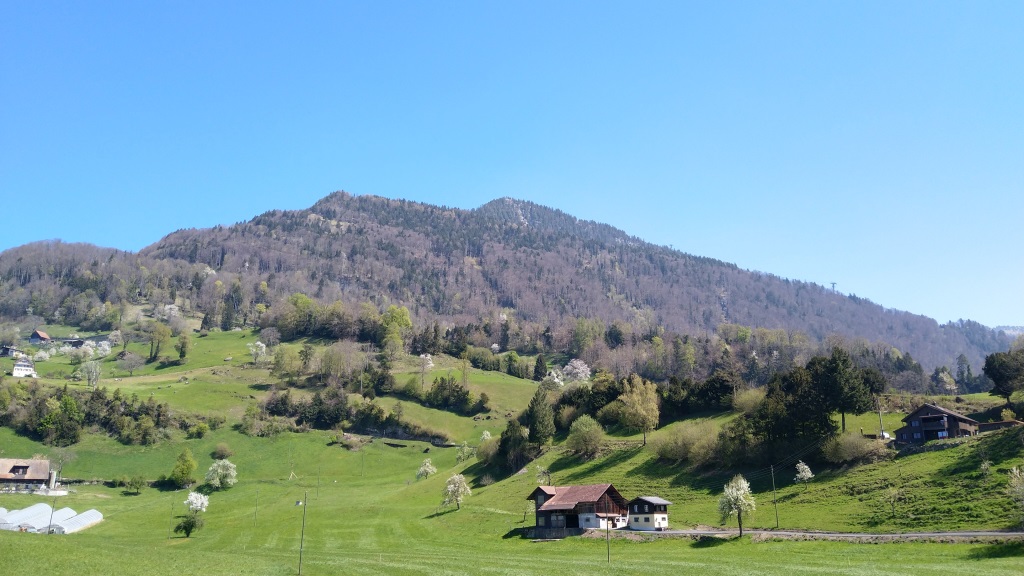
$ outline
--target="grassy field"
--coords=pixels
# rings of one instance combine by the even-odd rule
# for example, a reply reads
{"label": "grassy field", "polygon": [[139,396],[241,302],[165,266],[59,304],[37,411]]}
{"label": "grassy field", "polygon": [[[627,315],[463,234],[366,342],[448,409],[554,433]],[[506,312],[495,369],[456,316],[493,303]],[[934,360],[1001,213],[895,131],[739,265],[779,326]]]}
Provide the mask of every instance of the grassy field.
{"label": "grassy field", "polygon": [[[669,516],[673,527],[720,526],[716,501],[730,474],[711,474],[657,461],[651,447],[640,447],[640,435],[615,433],[602,457],[586,463],[553,446],[523,472],[490,484],[476,462],[456,464],[455,451],[416,442],[374,440],[353,452],[332,443],[333,433],[284,434],[273,438],[249,438],[231,428],[246,405],[262,396],[274,379],[266,369],[252,368],[246,345],[257,338],[249,332],[215,332],[198,340],[186,366],[161,368],[151,364],[129,378],[105,360],[102,385],[167,402],[176,410],[227,416],[228,424],[199,439],[175,438],[152,447],[126,446],[102,435],[87,435],[72,449],[63,476],[89,481],[141,474],[151,480],[170,472],[177,454],[187,446],[198,461],[200,478],[212,462],[212,452],[220,442],[229,445],[240,474],[238,486],[211,494],[205,528],[187,539],[168,532],[184,509],[185,492],[147,488],[138,496],[99,482],[83,484],[56,504],[82,511],[94,507],[106,515],[104,523],[72,536],[43,536],[0,531],[0,555],[5,575],[38,571],[54,575],[107,574],[288,574],[297,572],[301,544],[302,574],[674,574],[692,572],[715,575],[758,574],[915,575],[961,567],[982,575],[1021,574],[1024,544],[942,544],[934,543],[862,544],[738,539],[640,538],[577,538],[535,544],[519,534],[534,523],[524,499],[537,484],[536,466],[548,467],[556,484],[611,482],[627,497],[656,494],[673,502]],[[1004,495],[1007,470],[1024,462],[1018,431],[983,436],[950,448],[847,469],[815,469],[816,477],[807,487],[794,485],[792,463],[775,468],[775,493],[770,469],[742,470],[751,480],[759,509],[744,525],[774,529],[776,501],[780,528],[877,532],[1010,528],[1017,520]],[[469,380],[474,394],[488,393],[494,410],[490,417],[468,418],[403,401],[405,419],[474,444],[485,429],[499,435],[509,414],[525,407],[537,384],[496,373],[471,370]],[[56,454],[55,450],[0,427],[0,458]],[[444,480],[454,472],[466,473],[474,489],[460,510],[439,507]],[[878,413],[847,417],[848,430],[876,432]],[[37,496],[2,494],[0,507],[18,509],[44,500]],[[457,360],[439,357],[428,378],[460,374]],[[395,369],[398,386],[419,375],[411,357]],[[414,474],[424,458],[431,458],[439,473],[419,482]],[[886,430],[898,428],[902,414],[882,414]],[[720,427],[732,414],[707,415]],[[991,475],[981,474],[980,462],[993,461]],[[886,496],[895,489],[900,495],[894,510]],[[652,433],[650,444],[680,423]],[[397,400],[377,398],[387,411]]]}
{"label": "grassy field", "polygon": [[[283,574],[297,572],[301,538],[304,574],[536,574],[593,572],[600,574],[675,574],[685,570],[711,574],[877,574],[908,575],[947,569],[952,562],[979,574],[1018,574],[1024,548],[1015,544],[864,544],[670,538],[639,541],[577,538],[538,544],[518,537],[518,529],[532,524],[532,517],[523,522],[525,497],[536,484],[533,473],[523,473],[486,487],[477,487],[460,510],[439,508],[441,488],[447,476],[466,467],[455,464],[454,449],[429,448],[425,444],[375,441],[353,453],[328,444],[327,434],[286,435],[270,440],[255,440],[224,429],[205,439],[184,441],[196,455],[202,471],[212,461],[208,454],[216,442],[229,442],[241,475],[237,487],[211,495],[205,528],[188,539],[167,533],[176,515],[182,514],[186,492],[147,489],[137,496],[101,485],[87,485],[57,503],[80,510],[97,507],[106,517],[102,524],[72,536],[46,536],[0,532],[0,547],[8,574],[40,569],[52,574]],[[679,503],[682,487],[667,490],[657,478],[638,479],[647,463],[643,451],[626,450],[599,461],[558,470],[556,480],[614,481],[626,495],[652,488],[674,500],[673,524],[710,517],[697,498]],[[148,473],[169,471],[179,445],[121,455],[101,442],[77,448],[78,458],[65,468],[87,478],[91,472],[118,468],[118,461]],[[431,457],[440,472],[427,480],[415,481],[415,470],[424,457]],[[17,509],[39,501],[38,497],[0,495],[0,506]],[[6,448],[32,449],[6,432],[0,439]],[[835,480],[808,488],[809,495],[836,487]],[[303,508],[297,502],[306,502],[305,537],[302,528]],[[771,524],[759,512],[755,524]],[[561,458],[554,450],[544,458]]]}

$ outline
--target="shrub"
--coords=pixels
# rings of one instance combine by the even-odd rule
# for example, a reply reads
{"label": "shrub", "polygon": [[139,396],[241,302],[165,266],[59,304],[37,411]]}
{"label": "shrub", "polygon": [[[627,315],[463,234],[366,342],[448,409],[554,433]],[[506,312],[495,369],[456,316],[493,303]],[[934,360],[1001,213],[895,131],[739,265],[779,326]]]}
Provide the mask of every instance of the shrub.
{"label": "shrub", "polygon": [[859,434],[848,433],[839,435],[828,442],[823,448],[824,457],[830,462],[838,464],[864,462],[875,462],[887,459],[892,455],[882,442],[865,438]]}
{"label": "shrub", "polygon": [[583,415],[576,419],[571,425],[569,435],[566,441],[566,447],[573,452],[584,458],[593,458],[599,451],[604,435],[603,429],[600,424],[588,415]]}
{"label": "shrub", "polygon": [[228,458],[233,455],[233,451],[230,448],[228,444],[223,442],[217,444],[212,454],[213,458],[219,460],[223,460]]}
{"label": "shrub", "polygon": [[751,414],[758,407],[765,396],[765,390],[762,388],[753,388],[740,391],[735,394],[733,398],[733,407],[734,411],[744,414]]}
{"label": "shrub", "polygon": [[209,425],[204,422],[200,422],[190,427],[187,432],[187,438],[194,439],[202,438],[208,433],[210,429]]}
{"label": "shrub", "polygon": [[477,449],[476,454],[476,459],[480,462],[489,465],[493,464],[499,447],[500,439],[495,437],[482,442]]}
{"label": "shrub", "polygon": [[706,420],[692,422],[685,422],[654,443],[654,450],[660,459],[677,462],[688,461],[695,466],[702,466],[710,462],[714,459],[718,446],[718,431],[713,423]]}

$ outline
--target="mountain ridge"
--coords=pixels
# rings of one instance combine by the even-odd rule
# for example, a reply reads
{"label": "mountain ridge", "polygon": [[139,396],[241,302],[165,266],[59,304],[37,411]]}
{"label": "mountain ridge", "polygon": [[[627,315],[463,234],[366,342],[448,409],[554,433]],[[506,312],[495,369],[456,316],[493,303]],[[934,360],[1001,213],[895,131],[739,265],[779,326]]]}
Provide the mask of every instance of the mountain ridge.
{"label": "mountain ridge", "polygon": [[[986,354],[1008,348],[1009,336],[968,320],[943,325],[922,315],[887,308],[854,295],[842,295],[817,284],[739,268],[734,264],[653,244],[603,223],[578,219],[565,212],[505,196],[468,210],[338,191],[301,210],[271,210],[234,225],[176,230],[135,254],[106,249],[65,259],[61,278],[90,259],[125,259],[163,275],[163,280],[132,279],[142,292],[186,294],[196,309],[217,305],[199,284],[207,266],[226,284],[239,279],[239,297],[268,306],[298,291],[322,300],[406,305],[419,320],[441,319],[447,324],[476,323],[500,310],[513,311],[519,321],[558,327],[586,318],[629,324],[640,335],[664,330],[692,335],[713,334],[724,323],[803,333],[819,343],[833,335],[886,343],[909,352],[926,366],[952,366],[960,353],[978,367]],[[8,283],[0,286],[0,314],[16,314],[17,306],[2,300],[28,284],[11,256],[39,251],[28,245],[0,253],[0,275]],[[61,301],[35,309],[67,307],[65,292]],[[94,290],[100,302],[115,290]],[[265,295],[253,297],[261,282],[267,285]],[[55,245],[73,251],[88,251],[77,245]],[[80,282],[62,285],[72,291]],[[32,277],[46,276],[40,269]]]}

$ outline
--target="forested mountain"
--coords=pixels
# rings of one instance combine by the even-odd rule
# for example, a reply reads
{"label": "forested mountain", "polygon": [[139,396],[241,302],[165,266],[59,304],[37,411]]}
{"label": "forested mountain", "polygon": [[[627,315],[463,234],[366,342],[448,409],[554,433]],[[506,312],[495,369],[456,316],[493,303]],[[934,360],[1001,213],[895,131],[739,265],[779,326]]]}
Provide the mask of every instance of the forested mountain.
{"label": "forested mountain", "polygon": [[200,230],[178,230],[137,254],[82,245],[51,242],[31,244],[0,253],[0,316],[9,321],[32,315],[79,325],[102,324],[116,314],[113,309],[121,301],[173,302],[199,313],[214,313],[227,303],[235,323],[253,323],[278,309],[286,297],[300,292],[322,302],[354,306],[368,302],[381,309],[390,304],[406,306],[417,324],[488,325],[502,314],[516,322],[521,343],[547,339],[572,351],[580,322],[596,322],[625,338],[649,338],[664,332],[702,337],[715,336],[723,326],[738,325],[801,334],[815,343],[835,334],[877,349],[892,346],[909,353],[925,367],[955,366],[959,355],[978,368],[986,354],[1009,348],[1009,336],[968,320],[944,325],[924,316],[886,309],[865,299],[838,294],[822,286],[740,269],[734,265],[650,244],[606,225],[587,221],[536,204],[503,198],[471,211],[337,192],[304,211],[270,211],[243,223]]}

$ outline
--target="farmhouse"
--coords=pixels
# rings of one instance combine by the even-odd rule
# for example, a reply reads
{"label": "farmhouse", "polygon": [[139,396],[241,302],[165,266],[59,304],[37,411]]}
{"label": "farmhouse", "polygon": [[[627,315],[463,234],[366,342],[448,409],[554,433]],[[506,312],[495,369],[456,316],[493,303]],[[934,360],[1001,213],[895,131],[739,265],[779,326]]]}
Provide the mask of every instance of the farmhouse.
{"label": "farmhouse", "polygon": [[17,358],[23,356],[24,352],[12,346],[8,345],[0,345],[0,357],[12,357]]}
{"label": "farmhouse", "polygon": [[56,471],[51,471],[49,460],[15,459],[0,459],[0,485],[6,486],[13,485],[45,485],[53,489],[56,482]]}
{"label": "farmhouse", "polygon": [[629,516],[628,525],[631,530],[666,530],[668,526],[668,517],[667,506],[673,503],[659,497],[651,496],[641,496],[629,501]]}
{"label": "farmhouse", "polygon": [[12,372],[12,376],[16,378],[23,378],[25,377],[34,378],[38,377],[32,361],[27,358],[21,357],[15,363]]}
{"label": "farmhouse", "polygon": [[979,430],[979,423],[970,418],[932,404],[924,404],[902,419],[906,425],[894,431],[898,442],[922,443],[932,440],[961,437],[965,437],[977,435]]}
{"label": "farmhouse", "polygon": [[29,343],[33,345],[38,345],[42,343],[49,342],[51,339],[49,335],[45,332],[37,329],[30,335],[29,339]]}
{"label": "farmhouse", "polygon": [[539,486],[528,496],[527,500],[533,500],[536,506],[536,526],[539,531],[562,531],[563,536],[566,529],[611,528],[624,527],[627,523],[627,502],[611,484],[594,484],[592,485],[556,487],[552,486]]}

